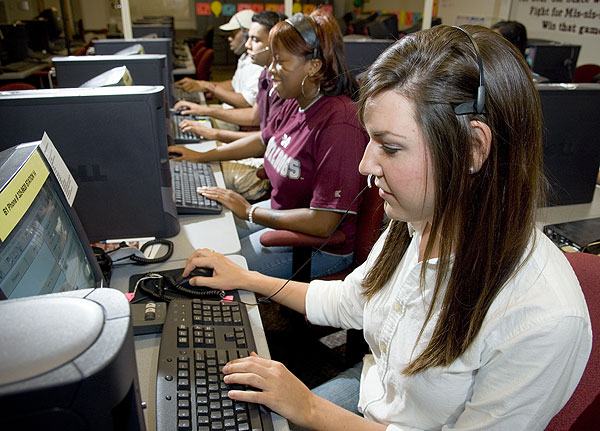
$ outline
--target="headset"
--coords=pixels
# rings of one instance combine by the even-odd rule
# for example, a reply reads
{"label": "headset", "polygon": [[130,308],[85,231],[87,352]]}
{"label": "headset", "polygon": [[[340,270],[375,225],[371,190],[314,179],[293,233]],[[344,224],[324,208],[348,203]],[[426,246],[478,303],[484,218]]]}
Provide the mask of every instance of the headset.
{"label": "headset", "polygon": [[479,86],[477,90],[477,100],[469,100],[460,104],[454,108],[455,115],[478,114],[482,114],[487,113],[485,106],[485,97],[484,74],[482,60],[479,49],[475,41],[467,31],[460,27],[456,26],[451,26],[463,32],[468,37],[474,48],[477,60],[479,73]]}
{"label": "headset", "polygon": [[299,12],[295,14],[290,18],[284,20],[293,27],[303,39],[307,44],[313,48],[313,52],[306,55],[306,59],[314,59],[319,57],[318,53],[320,46],[319,39],[313,27],[307,17],[303,14]]}

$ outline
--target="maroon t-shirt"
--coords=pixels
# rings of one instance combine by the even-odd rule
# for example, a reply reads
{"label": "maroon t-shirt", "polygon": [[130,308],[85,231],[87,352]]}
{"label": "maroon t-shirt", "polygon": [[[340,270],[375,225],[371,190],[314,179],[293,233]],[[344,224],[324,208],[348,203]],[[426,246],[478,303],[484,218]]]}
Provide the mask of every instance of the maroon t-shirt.
{"label": "maroon t-shirt", "polygon": [[284,100],[279,97],[277,92],[273,88],[272,80],[270,78],[267,72],[267,68],[264,68],[259,78],[258,85],[258,92],[256,101],[258,106],[258,117],[260,125],[260,130],[264,130],[269,122],[270,122],[277,113],[283,104]]}
{"label": "maroon t-shirt", "polygon": [[367,135],[357,118],[356,106],[348,96],[323,96],[305,110],[301,110],[295,98],[286,100],[277,114],[262,131],[263,141],[267,146],[264,158],[265,171],[272,185],[271,200],[271,207],[275,209],[307,208],[333,210],[343,212],[351,208],[340,229],[346,233],[346,243],[336,246],[326,247],[325,250],[336,254],[352,253],[356,228],[356,212],[360,204],[360,199],[351,202],[365,185],[365,178],[357,170],[368,141]]}

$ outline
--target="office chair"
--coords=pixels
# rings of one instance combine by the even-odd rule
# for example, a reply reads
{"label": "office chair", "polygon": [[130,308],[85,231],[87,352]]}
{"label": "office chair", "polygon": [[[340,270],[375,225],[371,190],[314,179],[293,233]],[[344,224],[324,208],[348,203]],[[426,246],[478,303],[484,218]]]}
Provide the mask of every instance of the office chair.
{"label": "office chair", "polygon": [[600,74],[600,65],[592,64],[584,64],[576,67],[574,74],[573,81],[575,83],[588,83],[599,82],[598,77]]}
{"label": "office chair", "polygon": [[562,409],[552,420],[546,428],[546,431],[583,431],[595,429],[600,422],[600,347],[597,343],[600,343],[600,256],[586,253],[565,253],[581,285],[587,304],[592,325],[593,339],[592,350],[586,367],[579,383],[570,399]]}
{"label": "office chair", "polygon": [[[370,251],[380,234],[382,226],[384,209],[383,202],[378,193],[378,188],[366,189],[363,201],[358,212],[357,228],[354,249],[353,262],[348,268],[338,273],[320,278],[330,280],[342,280],[354,269],[362,264],[366,259]],[[324,243],[325,238],[318,237],[287,230],[274,230],[262,234],[260,238],[261,244],[266,247],[273,246],[293,246],[293,274],[310,258],[313,251]],[[361,330],[349,329],[346,334],[346,348],[344,360],[347,366],[352,366],[361,359],[368,349]],[[294,277],[294,280],[306,282],[311,280],[309,263]],[[345,234],[338,230],[331,237],[327,245],[342,244],[345,239]],[[319,328],[314,331],[318,338],[339,330],[330,328]]]}
{"label": "office chair", "polygon": [[206,45],[206,41],[201,39],[201,40],[196,41],[192,48],[190,50],[193,56],[194,55],[195,55],[198,50],[203,47],[207,47]]}
{"label": "office chair", "polygon": [[215,53],[213,49],[209,48],[205,48],[201,57],[195,62],[196,72],[196,80],[209,80],[210,75],[210,71],[214,57]]}
{"label": "office chair", "polygon": [[33,90],[37,89],[36,87],[30,84],[23,82],[13,82],[15,83],[10,83],[0,86],[0,91],[5,91],[24,90]]}

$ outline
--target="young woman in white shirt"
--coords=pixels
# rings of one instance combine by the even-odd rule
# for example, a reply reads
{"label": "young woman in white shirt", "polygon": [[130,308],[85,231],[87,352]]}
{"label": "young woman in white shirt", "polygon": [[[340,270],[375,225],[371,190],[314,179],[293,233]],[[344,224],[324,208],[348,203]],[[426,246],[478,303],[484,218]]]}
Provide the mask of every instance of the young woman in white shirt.
{"label": "young woman in white shirt", "polygon": [[361,92],[359,112],[371,139],[360,166],[361,174],[372,175],[391,221],[365,263],[343,281],[290,282],[280,290],[285,281],[243,270],[212,250],[198,250],[189,258],[184,275],[196,267],[214,268],[213,278],[192,279],[192,283],[224,289],[247,288],[305,314],[313,324],[362,329],[373,354],[364,359],[359,377],[346,374],[311,392],[281,364],[255,355],[230,362],[224,368],[226,384],[243,384],[260,390],[231,390],[229,396],[236,400],[261,403],[303,428],[335,430],[423,430],[427,429],[542,430],[567,401],[579,381],[591,349],[591,328],[585,301],[575,275],[561,252],[535,227],[536,208],[543,202],[543,176],[540,103],[527,66],[519,52],[500,36],[484,27],[437,27],[405,37],[393,45],[371,66]]}

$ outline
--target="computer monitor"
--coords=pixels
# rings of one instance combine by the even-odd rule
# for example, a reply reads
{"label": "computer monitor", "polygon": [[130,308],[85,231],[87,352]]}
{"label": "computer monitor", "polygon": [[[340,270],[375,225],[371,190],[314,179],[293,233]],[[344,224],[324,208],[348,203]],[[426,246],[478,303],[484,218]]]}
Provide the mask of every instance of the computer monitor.
{"label": "computer monitor", "polygon": [[25,25],[28,39],[28,45],[31,50],[39,52],[43,51],[50,52],[50,38],[49,23],[44,17],[32,20],[27,20],[23,21]]}
{"label": "computer monitor", "polygon": [[600,123],[597,116],[600,111],[600,85],[594,84],[537,84],[540,97],[543,116],[543,137],[544,167],[550,186],[548,197],[548,206],[585,203],[592,201],[600,163]]}
{"label": "computer monitor", "polygon": [[552,41],[536,39],[530,39],[527,44],[526,55],[529,64],[533,71],[542,76],[549,79],[549,82],[556,83],[567,83],[572,82],[581,46],[579,45],[564,44]]}
{"label": "computer monitor", "polygon": [[15,23],[13,24],[0,24],[0,31],[3,48],[3,52],[0,60],[3,63],[10,63],[25,60],[29,57],[27,31],[24,23]]}
{"label": "computer monitor", "polygon": [[346,63],[350,72],[355,76],[363,72],[376,60],[378,56],[394,42],[394,40],[386,39],[371,39],[366,37],[360,38],[352,36],[344,36],[344,43]]}
{"label": "computer monitor", "polygon": [[348,33],[353,34],[368,35],[368,24],[374,21],[378,16],[378,12],[371,12],[369,13],[362,13],[355,15],[354,19],[349,23],[348,29]]}
{"label": "computer monitor", "polygon": [[77,87],[92,78],[106,71],[119,66],[126,66],[132,76],[134,85],[151,86],[162,85],[166,90],[166,100],[171,107],[175,103],[172,77],[169,73],[166,56],[157,54],[145,54],[143,55],[120,56],[112,55],[77,56],[59,57],[54,57],[53,62],[56,72],[57,86],[61,88]]}
{"label": "computer monitor", "polygon": [[367,24],[368,34],[372,37],[378,39],[392,39],[396,40],[399,36],[398,23],[398,19],[396,14],[383,14],[378,16],[371,22]]}
{"label": "computer monitor", "polygon": [[132,25],[132,33],[134,38],[167,38],[173,40],[174,38],[174,29],[171,24],[151,23],[138,23],[140,24],[134,22]]}
{"label": "computer monitor", "polygon": [[17,145],[0,152],[0,299],[12,299],[65,291],[100,287],[103,283],[102,274],[91,249],[86,235],[73,208],[69,205],[58,180],[40,147],[40,142]]}
{"label": "computer monitor", "polygon": [[78,184],[79,189],[74,205],[89,240],[93,242],[106,239],[150,237],[172,237],[178,233],[179,227],[173,196],[167,150],[164,93],[164,87],[130,86],[92,88],[43,89],[35,91],[0,92],[0,150],[12,147],[17,143],[38,140],[45,130],[51,138]]}
{"label": "computer monitor", "polygon": [[168,73],[171,78],[170,81],[171,87],[170,94],[174,94],[173,77],[174,58],[173,49],[173,41],[169,38],[136,38],[132,39],[98,39],[93,41],[96,55],[113,55],[125,48],[138,44],[143,46],[145,54],[161,54],[167,56],[167,63]]}

